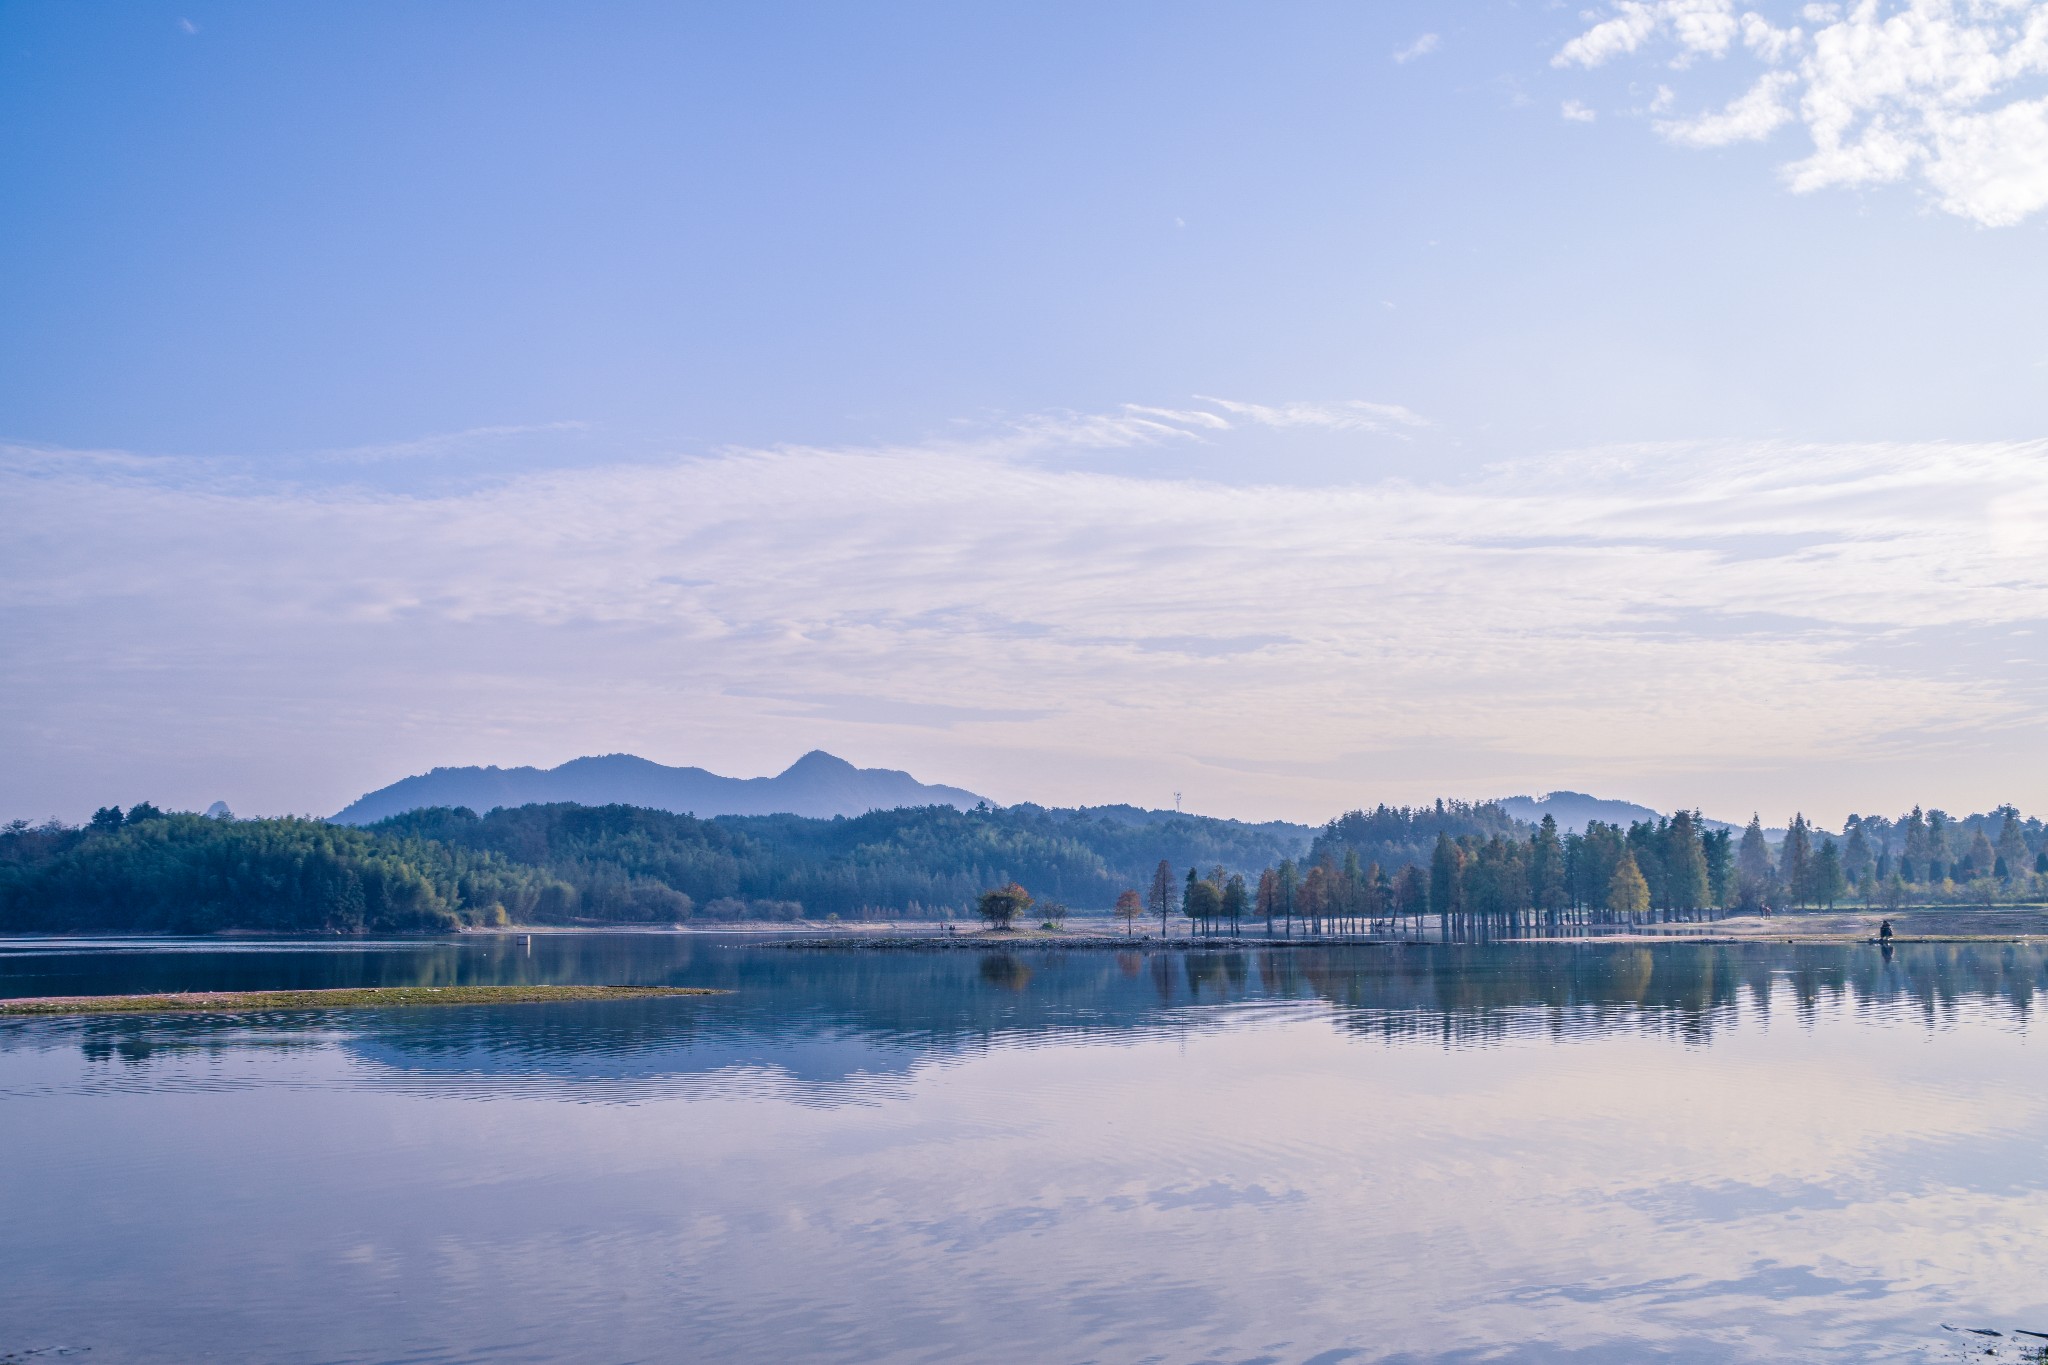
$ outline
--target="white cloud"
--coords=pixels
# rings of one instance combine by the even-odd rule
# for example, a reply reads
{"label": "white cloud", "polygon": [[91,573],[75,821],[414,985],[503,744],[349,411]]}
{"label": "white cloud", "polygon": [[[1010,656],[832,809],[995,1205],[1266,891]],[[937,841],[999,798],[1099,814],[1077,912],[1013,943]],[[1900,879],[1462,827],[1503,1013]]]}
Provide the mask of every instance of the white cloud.
{"label": "white cloud", "polygon": [[1659,123],[1666,137],[1686,145],[1711,146],[1761,138],[1796,119],[1812,139],[1812,151],[1784,167],[1785,182],[1796,192],[1882,184],[1919,176],[1941,209],[1987,226],[2010,226],[2048,206],[2048,99],[2037,91],[2048,72],[2048,0],[1858,0],[1849,6],[1806,5],[1796,12],[1813,30],[1775,22],[1753,10],[1737,16],[1728,0],[1619,0],[1611,14],[1562,46],[1553,65],[1593,67],[1663,42],[1676,50],[1676,65],[1698,55],[1725,57],[1737,32],[1753,58],[1784,69],[1765,75],[1722,112]]}
{"label": "white cloud", "polygon": [[1658,27],[1658,16],[1654,5],[1625,0],[1615,7],[1621,11],[1617,16],[1600,22],[1566,44],[1553,59],[1554,66],[1576,65],[1589,68],[1601,65],[1614,57],[1633,53],[1649,40]]}
{"label": "white cloud", "polygon": [[1423,34],[1406,47],[1393,53],[1393,60],[1398,64],[1405,64],[1436,51],[1440,45],[1440,39],[1438,34],[1432,32]]}
{"label": "white cloud", "polygon": [[1561,107],[1561,116],[1568,121],[1587,123],[1596,122],[1597,112],[1576,100],[1565,100]]}
{"label": "white cloud", "polygon": [[1266,405],[1216,398],[1203,398],[1208,402],[1245,421],[1278,428],[1302,427],[1344,431],[1385,431],[1395,427],[1422,427],[1430,425],[1427,419],[1402,406],[1353,400],[1339,403],[1294,403]]}
{"label": "white cloud", "polygon": [[1722,146],[1737,142],[1761,140],[1794,117],[1783,101],[1785,93],[1797,80],[1790,73],[1774,72],[1765,75],[1750,89],[1720,112],[1683,120],[1660,122],[1656,127],[1670,140],[1694,147]]}
{"label": "white cloud", "polygon": [[992,430],[979,429],[952,448],[956,453],[992,456],[1022,456],[1122,449],[1182,441],[1199,441],[1212,434],[1258,428],[1317,428],[1332,431],[1393,433],[1431,425],[1426,418],[1402,406],[1361,400],[1262,404],[1198,395],[1195,400],[1208,408],[1174,408],[1129,403],[1110,413],[1059,413],[1035,415]]}
{"label": "white cloud", "polygon": [[1779,28],[1769,23],[1763,16],[1750,12],[1742,15],[1742,34],[1744,45],[1764,60],[1775,64],[1785,60],[1799,50],[1805,35],[1798,27]]}
{"label": "white cloud", "polygon": [[1948,119],[1938,131],[1935,156],[1930,159],[1925,174],[1946,210],[1991,225],[2013,225],[2048,205],[2048,98],[2009,104],[1991,113]]}
{"label": "white cloud", "polygon": [[[2048,444],[1630,449],[1507,464],[1463,482],[1280,487],[1129,477],[1014,458],[1016,436],[868,450],[787,449],[547,472],[427,496],[257,483],[186,463],[17,450],[0,465],[0,576],[11,604],[0,737],[14,810],[55,808],[26,796],[109,772],[183,772],[191,794],[158,784],[155,799],[323,810],[430,761],[538,761],[622,748],[758,772],[815,742],[1017,799],[1117,799],[1201,753],[1228,767],[1235,811],[1309,815],[1369,796],[1422,797],[1443,789],[1442,773],[1381,767],[1321,778],[1243,775],[1349,752],[1424,754],[1457,735],[1475,790],[1505,790],[1569,771],[1712,803],[1698,783],[1735,770],[1808,773],[1816,756],[1854,754],[1982,776],[1954,752],[1955,734],[2039,724],[2038,670],[2011,657],[2010,635],[2048,620]],[[1031,440],[1122,442],[1212,429],[1215,415],[1270,438],[1420,419],[1362,406],[1232,402],[1045,423]],[[233,785],[208,775],[236,763],[260,775]],[[2006,785],[1982,799],[2048,797]]]}
{"label": "white cloud", "polygon": [[1616,57],[1631,54],[1659,36],[1668,37],[1680,50],[1674,64],[1683,65],[1696,55],[1723,56],[1741,31],[1731,0],[1617,0],[1614,17],[1596,24],[1568,43],[1552,58],[1555,66],[1597,67]]}

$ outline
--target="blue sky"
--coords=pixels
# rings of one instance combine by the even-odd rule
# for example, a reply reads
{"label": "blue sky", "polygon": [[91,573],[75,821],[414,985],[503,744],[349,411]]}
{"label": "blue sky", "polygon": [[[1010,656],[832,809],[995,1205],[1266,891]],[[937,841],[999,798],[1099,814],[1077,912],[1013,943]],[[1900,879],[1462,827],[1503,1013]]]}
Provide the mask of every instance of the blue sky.
{"label": "blue sky", "polygon": [[547,762],[610,749],[754,774],[816,746],[1015,800],[1112,801],[1315,819],[1354,803],[1576,787],[1723,815],[2048,802],[2039,763],[2048,371],[2048,6],[2029,0],[1817,6],[1647,0],[1601,5],[1143,6],[9,5],[0,20],[0,571],[7,583],[0,814],[75,816],[106,800],[321,811],[432,763]]}

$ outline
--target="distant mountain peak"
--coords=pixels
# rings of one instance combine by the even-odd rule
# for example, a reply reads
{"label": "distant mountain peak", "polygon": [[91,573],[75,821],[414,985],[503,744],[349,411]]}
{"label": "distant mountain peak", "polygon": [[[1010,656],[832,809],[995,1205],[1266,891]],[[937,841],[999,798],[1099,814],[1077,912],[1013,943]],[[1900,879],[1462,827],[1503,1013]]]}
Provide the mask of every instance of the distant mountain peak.
{"label": "distant mountain peak", "polygon": [[562,802],[586,805],[628,804],[700,816],[786,814],[825,818],[907,806],[948,805],[967,810],[985,799],[964,789],[918,782],[906,772],[887,769],[863,769],[822,750],[811,750],[775,777],[731,778],[693,767],[669,767],[636,755],[620,753],[575,758],[550,769],[488,766],[438,767],[366,794],[333,817],[339,823],[366,824],[419,807],[464,805],[481,812],[495,807]]}
{"label": "distant mountain peak", "polygon": [[[1555,819],[1560,830],[1567,832],[1583,832],[1588,823],[1595,820],[1623,827],[1638,822],[1655,822],[1667,814],[1633,802],[1596,797],[1582,792],[1555,790],[1539,799],[1523,795],[1499,799],[1498,804],[1514,819],[1537,825],[1547,814]],[[1720,821],[1704,820],[1707,828],[1733,828]]]}
{"label": "distant mountain peak", "polygon": [[[849,762],[821,749],[814,749],[803,755],[780,774],[779,779],[802,776],[858,774],[862,771]],[[868,771],[880,772],[895,771],[877,769]]]}

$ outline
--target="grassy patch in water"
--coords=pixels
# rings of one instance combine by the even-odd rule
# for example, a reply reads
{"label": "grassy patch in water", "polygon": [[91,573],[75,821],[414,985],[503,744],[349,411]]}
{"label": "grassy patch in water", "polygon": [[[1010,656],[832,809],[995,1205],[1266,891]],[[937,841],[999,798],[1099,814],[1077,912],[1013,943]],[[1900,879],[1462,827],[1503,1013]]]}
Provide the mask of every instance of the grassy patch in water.
{"label": "grassy patch in water", "polygon": [[164,994],[46,997],[0,1000],[0,1016],[175,1012],[230,1012],[409,1006],[443,1006],[659,998],[724,994],[707,988],[635,986],[521,985],[513,986],[390,987],[234,992],[197,992]]}

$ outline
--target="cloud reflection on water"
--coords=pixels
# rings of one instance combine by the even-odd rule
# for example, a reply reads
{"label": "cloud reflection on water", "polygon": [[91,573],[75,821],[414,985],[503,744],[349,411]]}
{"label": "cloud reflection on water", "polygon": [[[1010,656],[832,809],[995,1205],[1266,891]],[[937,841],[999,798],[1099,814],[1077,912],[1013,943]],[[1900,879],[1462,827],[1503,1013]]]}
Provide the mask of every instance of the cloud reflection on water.
{"label": "cloud reflection on water", "polygon": [[[658,1358],[869,1360],[1717,1360],[1925,1360],[1941,1318],[2045,1316],[2033,1232],[2048,1223],[2048,1102],[2028,1086],[2030,1005],[2048,964],[2038,946],[1903,947],[1889,963],[1871,949],[1595,944],[1271,952],[1251,944],[1202,953],[830,954],[591,936],[520,952],[492,943],[306,957],[361,979],[662,979],[734,986],[734,995],[689,1001],[268,1016],[44,1021],[0,1027],[0,1182],[25,1241],[0,1254],[0,1321],[119,1360],[198,1345],[270,1360]],[[248,964],[119,957],[128,979],[235,980]],[[43,979],[88,966],[49,961]]]}

